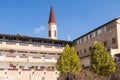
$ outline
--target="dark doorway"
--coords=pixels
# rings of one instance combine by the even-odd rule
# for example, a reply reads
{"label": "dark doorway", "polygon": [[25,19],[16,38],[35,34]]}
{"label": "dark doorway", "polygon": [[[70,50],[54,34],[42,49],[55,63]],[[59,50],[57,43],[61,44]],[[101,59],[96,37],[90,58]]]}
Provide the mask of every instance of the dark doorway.
{"label": "dark doorway", "polygon": [[67,76],[66,80],[69,80],[69,77]]}

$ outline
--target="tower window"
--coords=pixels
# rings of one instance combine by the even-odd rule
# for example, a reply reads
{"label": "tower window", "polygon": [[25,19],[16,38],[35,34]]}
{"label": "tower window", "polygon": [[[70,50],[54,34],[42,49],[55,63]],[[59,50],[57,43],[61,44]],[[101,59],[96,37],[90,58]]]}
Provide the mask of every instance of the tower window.
{"label": "tower window", "polygon": [[51,37],[51,31],[49,29],[49,37]]}
{"label": "tower window", "polygon": [[56,29],[54,32],[54,36],[56,37]]}

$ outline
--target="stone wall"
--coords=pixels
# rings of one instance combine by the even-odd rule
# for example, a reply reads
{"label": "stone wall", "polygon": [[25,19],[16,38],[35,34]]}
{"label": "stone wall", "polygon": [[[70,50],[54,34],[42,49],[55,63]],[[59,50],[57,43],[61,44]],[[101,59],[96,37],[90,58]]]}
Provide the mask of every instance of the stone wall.
{"label": "stone wall", "polygon": [[[95,74],[92,72],[87,68],[88,69],[84,69],[79,73],[81,74],[74,75],[72,76],[72,80],[111,80],[107,77],[99,76],[96,74]],[[67,76],[67,74],[65,75],[60,75],[59,79],[57,80],[66,80]]]}

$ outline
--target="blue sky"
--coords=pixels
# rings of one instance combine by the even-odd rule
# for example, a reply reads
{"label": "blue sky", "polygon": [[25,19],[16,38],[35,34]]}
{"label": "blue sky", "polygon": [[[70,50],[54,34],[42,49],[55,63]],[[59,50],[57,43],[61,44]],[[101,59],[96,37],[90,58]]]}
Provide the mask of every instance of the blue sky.
{"label": "blue sky", "polygon": [[115,18],[120,16],[120,0],[0,0],[0,33],[9,34],[15,34],[20,33],[28,35],[28,36],[41,37],[47,38],[48,37],[47,32],[48,19],[51,5],[54,7],[54,11],[56,18],[58,29],[58,39],[60,39],[67,40],[69,35],[71,38],[71,40],[73,40],[82,35],[92,30],[109,21]]}

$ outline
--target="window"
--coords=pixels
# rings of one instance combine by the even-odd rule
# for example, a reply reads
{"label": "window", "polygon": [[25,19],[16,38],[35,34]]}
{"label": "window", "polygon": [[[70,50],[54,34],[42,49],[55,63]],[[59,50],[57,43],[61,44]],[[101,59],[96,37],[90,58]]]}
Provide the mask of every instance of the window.
{"label": "window", "polygon": [[35,66],[35,69],[38,69],[38,66]]}
{"label": "window", "polygon": [[82,54],[82,50],[80,50],[80,54]]}
{"label": "window", "polygon": [[60,42],[54,42],[54,46],[57,46],[62,47],[66,45],[64,44],[63,44]]}
{"label": "window", "polygon": [[79,51],[77,51],[77,55],[79,56]]}
{"label": "window", "polygon": [[88,36],[86,36],[86,40],[88,40]]}
{"label": "window", "polygon": [[53,71],[55,69],[53,65],[52,67]]}
{"label": "window", "polygon": [[31,69],[34,69],[34,66],[31,66]]}
{"label": "window", "polygon": [[101,34],[101,30],[100,28],[97,32],[98,36],[99,35]]}
{"label": "window", "polygon": [[92,34],[92,38],[93,37],[97,36],[95,34],[97,33],[93,32]]}
{"label": "window", "polygon": [[14,37],[13,40],[13,42],[17,42],[17,38]]}
{"label": "window", "polygon": [[8,42],[17,42],[17,41],[16,37],[5,37],[5,41]]}
{"label": "window", "polygon": [[87,37],[89,40],[90,36],[90,35],[88,35]]}
{"label": "window", "polygon": [[10,38],[8,37],[6,37],[5,40],[6,42],[10,42]]}
{"label": "window", "polygon": [[28,44],[29,43],[29,39],[25,39],[19,38],[18,42],[20,43],[24,43]]}
{"label": "window", "polygon": [[84,49],[84,53],[86,53],[86,49]]}
{"label": "window", "polygon": [[117,41],[116,40],[115,38],[112,38],[112,42],[113,44]]}
{"label": "window", "polygon": [[32,40],[32,44],[42,45],[40,44],[42,44],[41,40]]}
{"label": "window", "polygon": [[107,46],[107,41],[104,41],[104,46]]}
{"label": "window", "polygon": [[83,41],[86,41],[86,35],[83,39]]}
{"label": "window", "polygon": [[0,41],[3,41],[3,37],[1,35],[0,37]]}
{"label": "window", "polygon": [[22,43],[22,39],[20,37],[18,41],[20,43]]}
{"label": "window", "polygon": [[56,37],[56,29],[54,32],[54,36]]}
{"label": "window", "polygon": [[89,47],[89,50],[93,49],[91,48],[93,47]]}
{"label": "window", "polygon": [[81,38],[79,41],[81,44],[83,42]]}
{"label": "window", "polygon": [[49,29],[49,37],[51,37],[51,31]]}
{"label": "window", "polygon": [[44,45],[51,46],[52,46],[52,41],[44,41]]}
{"label": "window", "polygon": [[79,43],[81,43],[81,39],[79,39]]}
{"label": "window", "polygon": [[40,66],[40,69],[45,69],[45,66]]}
{"label": "window", "polygon": [[110,25],[112,26],[106,26],[106,31],[108,31],[114,28],[114,26]]}
{"label": "window", "polygon": [[95,35],[96,37],[98,35],[96,30]]}
{"label": "window", "polygon": [[81,40],[81,44],[83,41],[83,37]]}
{"label": "window", "polygon": [[67,43],[61,43],[63,48],[64,47],[65,47]]}
{"label": "window", "polygon": [[23,66],[19,66],[19,69],[23,69],[24,67]]}
{"label": "window", "polygon": [[79,40],[77,40],[77,44],[79,44]]}
{"label": "window", "polygon": [[107,51],[110,52],[110,48],[108,48]]}
{"label": "window", "polygon": [[106,27],[104,27],[104,32],[106,32]]}
{"label": "window", "polygon": [[90,34],[90,38],[92,38],[92,34]]}
{"label": "window", "polygon": [[23,43],[27,43],[28,45],[29,41],[28,39],[27,39],[23,39]]}
{"label": "window", "polygon": [[106,32],[106,27],[102,27],[104,28],[101,28],[101,33]]}
{"label": "window", "polygon": [[49,69],[52,67],[48,66]]}

